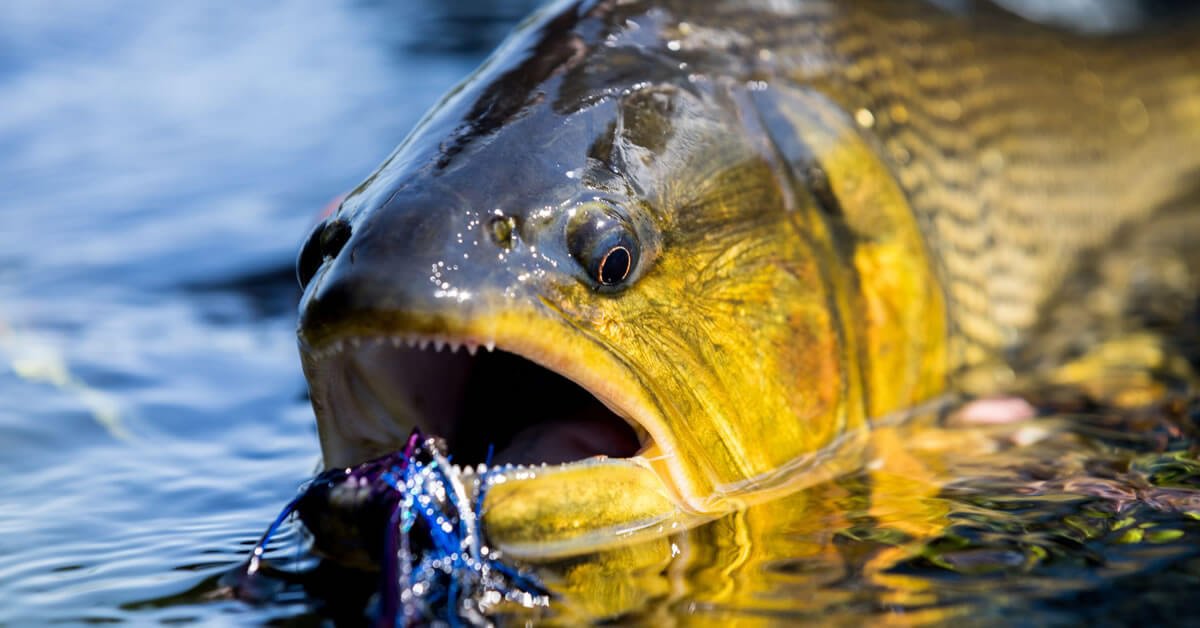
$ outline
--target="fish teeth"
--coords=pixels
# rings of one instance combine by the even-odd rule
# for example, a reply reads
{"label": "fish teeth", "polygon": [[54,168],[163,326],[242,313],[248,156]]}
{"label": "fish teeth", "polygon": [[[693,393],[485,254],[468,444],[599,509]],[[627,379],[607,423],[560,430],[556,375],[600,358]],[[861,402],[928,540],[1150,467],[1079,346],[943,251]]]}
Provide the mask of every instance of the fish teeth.
{"label": "fish teeth", "polygon": [[395,348],[406,347],[424,351],[428,350],[453,353],[464,351],[471,356],[477,355],[481,349],[493,353],[496,349],[496,342],[492,339],[466,338],[462,339],[438,334],[426,335],[415,333],[401,333],[387,336],[352,336],[332,341],[329,345],[314,353],[315,357],[322,359],[331,357],[344,352],[349,348],[358,349],[365,347],[390,345]]}

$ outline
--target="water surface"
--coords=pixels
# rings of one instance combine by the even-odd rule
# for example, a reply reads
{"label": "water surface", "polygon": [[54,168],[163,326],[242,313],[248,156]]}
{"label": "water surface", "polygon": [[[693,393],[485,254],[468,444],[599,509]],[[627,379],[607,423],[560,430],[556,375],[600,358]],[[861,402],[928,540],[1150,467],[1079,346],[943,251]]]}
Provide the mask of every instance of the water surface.
{"label": "water surface", "polygon": [[0,3],[0,368],[0,618],[0,623],[210,619],[230,614],[250,623],[306,613],[304,599],[256,607],[228,599],[206,600],[205,586],[234,564],[318,462],[316,436],[295,349],[295,250],[323,205],[358,182],[384,158],[438,96],[474,68],[534,2],[330,2],[302,0],[275,3],[153,2],[15,2]]}

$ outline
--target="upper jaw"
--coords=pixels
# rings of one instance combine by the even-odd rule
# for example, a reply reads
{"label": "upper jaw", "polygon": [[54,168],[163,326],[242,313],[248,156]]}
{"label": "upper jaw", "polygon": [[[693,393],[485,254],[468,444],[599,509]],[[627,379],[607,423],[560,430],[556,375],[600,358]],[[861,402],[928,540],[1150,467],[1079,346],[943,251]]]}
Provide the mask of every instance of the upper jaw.
{"label": "upper jaw", "polygon": [[364,344],[389,345],[395,348],[405,347],[422,350],[429,350],[438,352],[445,351],[452,353],[462,350],[473,356],[481,347],[490,352],[495,350],[495,341],[491,339],[461,338],[449,335],[406,333],[401,332],[387,335],[367,336],[352,336],[333,340],[327,343],[321,349],[310,352],[313,360],[323,360],[341,353],[348,348],[361,348]]}

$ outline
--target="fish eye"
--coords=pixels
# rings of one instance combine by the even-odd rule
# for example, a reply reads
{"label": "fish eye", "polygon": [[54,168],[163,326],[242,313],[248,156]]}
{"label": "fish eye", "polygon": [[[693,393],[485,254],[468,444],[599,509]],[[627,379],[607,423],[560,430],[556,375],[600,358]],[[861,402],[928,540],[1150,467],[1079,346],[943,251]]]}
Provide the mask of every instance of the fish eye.
{"label": "fish eye", "polygon": [[591,281],[601,287],[610,288],[623,284],[632,274],[636,266],[640,249],[636,234],[630,226],[612,210],[601,207],[592,206],[581,208],[569,225],[568,244],[571,254],[585,271]]}

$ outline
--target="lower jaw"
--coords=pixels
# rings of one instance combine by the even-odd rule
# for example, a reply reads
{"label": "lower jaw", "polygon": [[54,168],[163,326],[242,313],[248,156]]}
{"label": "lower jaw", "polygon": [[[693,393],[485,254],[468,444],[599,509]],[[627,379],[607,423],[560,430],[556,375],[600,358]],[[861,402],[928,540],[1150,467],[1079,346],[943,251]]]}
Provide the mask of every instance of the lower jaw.
{"label": "lower jaw", "polygon": [[597,458],[560,465],[491,468],[481,476],[476,468],[476,490],[485,491],[481,512],[486,532],[491,543],[507,555],[523,560],[537,562],[596,552],[663,536],[689,528],[709,518],[682,510],[670,490],[643,456],[629,458]]}
{"label": "lower jaw", "polygon": [[[473,516],[479,518],[487,546],[496,558],[503,556],[531,563],[552,561],[659,538],[704,522],[708,518],[682,511],[662,481],[642,456],[627,458],[595,458],[567,463],[467,465],[444,464],[439,476],[445,478],[445,494],[461,492]],[[380,469],[392,468],[398,457],[393,454],[336,473],[349,480],[323,487],[324,491],[307,490],[296,509],[313,536],[315,551],[347,565],[376,570],[383,559],[382,544],[392,507],[404,489],[392,489],[370,478],[379,478]]]}

